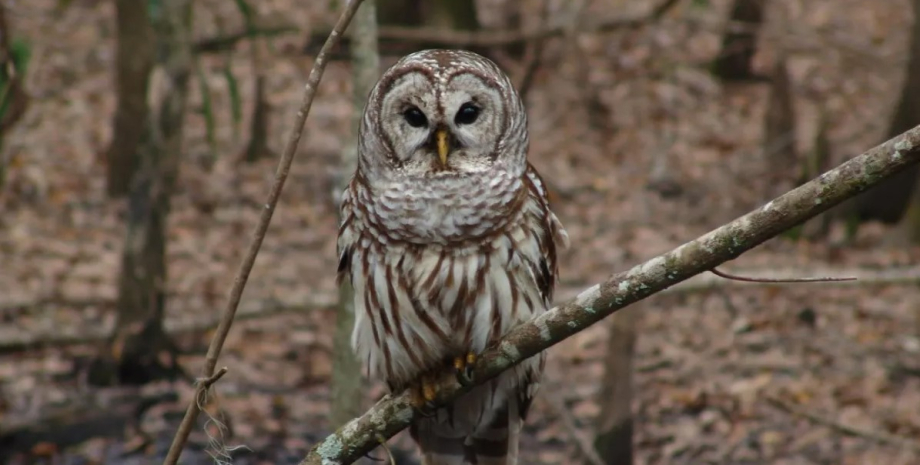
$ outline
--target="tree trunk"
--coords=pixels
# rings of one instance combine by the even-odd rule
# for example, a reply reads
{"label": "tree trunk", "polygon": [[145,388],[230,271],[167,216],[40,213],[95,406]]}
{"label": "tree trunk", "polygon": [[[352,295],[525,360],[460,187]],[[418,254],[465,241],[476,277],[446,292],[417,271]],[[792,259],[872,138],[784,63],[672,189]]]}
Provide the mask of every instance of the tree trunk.
{"label": "tree trunk", "polygon": [[[864,194],[856,201],[858,215],[861,220],[877,220],[891,224],[899,222],[904,216],[915,188],[920,166],[912,166]],[[902,87],[900,99],[887,134],[891,136],[899,134],[920,123],[920,0],[914,0],[912,4],[915,18],[912,30],[909,62],[906,77]],[[912,216],[920,216],[918,212]]]}
{"label": "tree trunk", "polygon": [[776,62],[771,78],[770,92],[768,98],[768,104],[764,119],[763,156],[763,165],[766,171],[764,177],[767,181],[767,190],[764,194],[764,200],[772,199],[793,188],[800,174],[800,165],[796,151],[796,125],[790,77],[784,59],[780,58]]}
{"label": "tree trunk", "polygon": [[[362,118],[364,106],[368,96],[379,75],[379,59],[377,41],[377,19],[376,3],[372,0],[365,0],[356,13],[351,26],[351,56],[353,87],[352,134],[341,155],[341,174],[336,187],[337,195],[344,189],[356,167],[357,159],[357,142],[360,122]],[[332,375],[332,424],[338,426],[359,415],[362,410],[362,386],[361,363],[355,356],[350,344],[352,330],[354,323],[354,299],[353,290],[347,280],[341,286],[334,341],[334,367]]]}
{"label": "tree trunk", "polygon": [[[250,139],[245,152],[244,161],[251,163],[271,154],[270,150],[267,143],[268,135],[268,104],[265,92],[265,77],[263,71],[257,71],[257,75],[255,79],[255,99],[250,126]],[[253,47],[258,46],[254,42]]]}
{"label": "tree trunk", "polygon": [[159,16],[152,18],[159,49],[163,52],[159,58],[155,72],[162,71],[151,85],[151,94],[160,100],[154,102],[137,150],[138,170],[130,185],[127,233],[121,269],[117,302],[118,322],[110,353],[115,357],[117,381],[128,384],[141,384],[155,379],[174,376],[178,371],[175,361],[175,348],[163,329],[167,276],[166,270],[167,220],[170,210],[170,198],[176,184],[189,77],[192,67],[189,37],[190,5],[189,0],[166,0]]}
{"label": "tree trunk", "polygon": [[377,9],[377,17],[380,24],[384,25],[433,27],[457,30],[475,30],[479,28],[475,0],[393,0],[384,2]]}
{"label": "tree trunk", "polygon": [[422,2],[422,13],[424,20],[426,26],[447,29],[473,31],[479,29],[479,22],[477,17],[476,8],[474,0],[441,0],[439,1],[430,1]]}
{"label": "tree trunk", "polygon": [[28,97],[23,86],[23,77],[29,56],[29,51],[24,42],[18,42],[23,47],[18,47],[13,43],[6,16],[6,7],[0,3],[0,137],[18,121],[25,112],[28,101]]}
{"label": "tree trunk", "polygon": [[148,111],[146,98],[150,73],[154,62],[154,36],[148,16],[147,2],[134,0],[116,0],[117,36],[116,65],[116,89],[118,102],[113,122],[113,137],[106,154],[107,166],[107,190],[110,197],[121,197],[128,193],[132,178],[138,167],[138,148],[147,125]]}
{"label": "tree trunk", "polygon": [[[830,128],[829,119],[826,109],[821,108],[818,118],[818,129],[816,133],[812,149],[804,162],[802,172],[798,181],[797,186],[805,183],[831,168],[831,158],[832,150],[828,133]],[[819,240],[826,237],[829,233],[832,222],[840,213],[830,210],[793,229],[797,235],[810,240]]]}
{"label": "tree trunk", "polygon": [[[387,26],[428,27],[450,30],[463,30],[474,31],[480,28],[477,16],[475,2],[471,0],[394,0],[380,3],[377,16],[379,24]],[[423,42],[419,43],[406,43],[406,41],[380,41],[380,52],[400,56],[418,50],[430,48],[441,48],[436,44]]]}
{"label": "tree trunk", "polygon": [[268,146],[268,129],[269,107],[266,92],[266,72],[265,59],[267,52],[266,39],[262,39],[255,36],[250,36],[251,59],[255,74],[255,97],[250,124],[250,139],[245,152],[244,161],[251,163],[272,154]]}
{"label": "tree trunk", "polygon": [[[380,3],[377,8],[377,20],[379,25],[388,26],[438,28],[473,31],[480,29],[475,1],[471,0],[393,0]],[[399,57],[419,50],[446,47],[443,43],[426,41],[383,39],[378,43],[378,56]],[[304,54],[313,55],[318,53],[328,34],[328,30],[313,31],[307,39],[303,50]],[[340,47],[332,55],[333,59],[343,59],[350,54],[351,34],[341,40]],[[469,49],[483,54],[484,49],[470,48]]]}
{"label": "tree trunk", "polygon": [[634,455],[632,442],[633,430],[632,402],[633,364],[636,340],[636,327],[639,313],[646,304],[640,303],[613,315],[611,319],[607,354],[605,360],[605,371],[598,400],[602,407],[596,423],[596,434],[594,446],[599,456],[607,465],[628,465],[632,463]]}
{"label": "tree trunk", "polygon": [[5,184],[7,166],[9,162],[2,155],[3,140],[5,135],[25,113],[29,99],[23,84],[23,79],[29,57],[29,49],[25,42],[13,44],[6,17],[6,7],[0,2],[0,191]]}
{"label": "tree trunk", "polygon": [[[752,60],[756,52],[757,33],[763,22],[763,11],[766,0],[734,0],[727,29],[723,36],[720,54],[713,63],[713,71],[715,75],[724,81],[738,81],[754,79],[756,77],[752,70]],[[743,30],[738,30],[734,25],[742,26]]]}
{"label": "tree trunk", "polygon": [[423,23],[422,16],[423,0],[392,0],[384,1],[376,10],[376,17],[380,25],[387,25],[419,26]]}

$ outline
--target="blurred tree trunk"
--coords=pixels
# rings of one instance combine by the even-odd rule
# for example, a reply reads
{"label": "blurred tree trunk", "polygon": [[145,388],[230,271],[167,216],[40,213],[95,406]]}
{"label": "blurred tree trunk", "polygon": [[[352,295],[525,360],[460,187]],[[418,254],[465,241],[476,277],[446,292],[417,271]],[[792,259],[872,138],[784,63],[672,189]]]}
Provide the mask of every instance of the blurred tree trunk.
{"label": "blurred tree trunk", "polygon": [[384,1],[377,9],[377,21],[382,25],[420,26],[423,22],[422,17],[423,0],[392,0]]}
{"label": "blurred tree trunk", "polygon": [[2,151],[4,136],[19,120],[24,114],[28,105],[29,97],[25,90],[23,77],[29,59],[30,49],[26,41],[19,41],[14,45],[6,17],[6,6],[0,1],[0,191],[5,184],[7,168],[10,161],[4,158]]}
{"label": "blurred tree trunk", "polygon": [[[378,4],[376,19],[381,26],[419,27],[474,31],[480,29],[475,0],[391,0]],[[378,44],[378,55],[387,57],[400,56],[424,49],[435,48],[443,48],[444,44],[409,40],[382,39]],[[304,53],[311,55],[317,54],[328,35],[329,30],[317,30],[309,35],[303,49]],[[337,59],[344,59],[351,46],[351,38],[349,34],[341,43],[338,54],[332,55]],[[484,51],[477,48],[470,49],[481,53]]]}
{"label": "blurred tree trunk", "polygon": [[476,13],[475,0],[393,0],[384,2],[379,7],[377,17],[380,24],[385,25],[418,26],[463,30],[475,30],[479,28],[479,24]]}
{"label": "blurred tree trunk", "polygon": [[167,276],[166,269],[167,220],[170,210],[170,198],[175,188],[182,145],[182,132],[186,110],[188,83],[192,68],[191,50],[189,41],[191,5],[189,0],[163,0],[157,15],[151,18],[160,52],[151,78],[149,118],[137,149],[138,169],[130,185],[126,240],[122,260],[117,303],[118,321],[110,352],[115,360],[118,381],[127,384],[140,384],[155,379],[174,376],[178,371],[175,361],[175,348],[163,329]]}
{"label": "blurred tree trunk", "polygon": [[116,0],[117,39],[116,62],[116,89],[118,102],[113,122],[113,137],[106,154],[107,166],[107,191],[110,197],[121,197],[128,193],[132,177],[138,167],[138,147],[147,125],[148,112],[147,101],[147,90],[149,78],[154,62],[154,36],[148,16],[148,5],[146,1],[130,0]]}
{"label": "blurred tree trunk", "polygon": [[[382,2],[377,9],[377,16],[379,24],[386,26],[400,26],[442,28],[449,30],[478,30],[480,26],[476,11],[475,0],[394,0]],[[391,41],[383,40],[379,45],[381,53],[400,56],[418,50],[430,48],[439,48],[438,44],[426,43],[407,43],[403,41]]]}
{"label": "blurred tree trunk", "polygon": [[250,45],[253,49],[252,54],[252,62],[256,72],[254,93],[255,99],[250,126],[250,139],[246,149],[244,160],[249,163],[254,162],[263,157],[271,155],[271,151],[268,147],[268,118],[269,108],[265,88],[265,69],[263,57],[265,53],[264,49],[264,40],[253,38]]}
{"label": "blurred tree trunk", "polygon": [[426,26],[438,28],[461,30],[468,30],[470,31],[479,29],[479,24],[474,0],[441,0],[439,1],[427,1],[422,3],[423,11],[423,16]]}
{"label": "blurred tree trunk", "polygon": [[[920,167],[912,166],[862,195],[856,200],[858,217],[862,220],[878,220],[891,224],[899,222],[904,216],[914,192]],[[920,0],[913,0],[914,21],[912,29],[909,60],[906,77],[902,87],[900,100],[894,114],[887,135],[896,135],[920,124]],[[910,227],[912,237],[920,234],[920,219],[914,227]],[[911,209],[920,209],[920,204],[914,202]],[[911,213],[911,217],[920,218],[920,212]]]}
{"label": "blurred tree trunk", "polygon": [[[802,172],[796,186],[803,184],[831,168],[831,146],[828,132],[830,127],[827,111],[822,107],[818,117],[818,127],[813,144],[813,147],[804,161]],[[839,211],[831,210],[820,215],[793,229],[800,236],[810,240],[818,240],[827,237],[830,232],[831,222],[839,215]]]}
{"label": "blurred tree trunk", "polygon": [[255,99],[250,126],[250,139],[245,152],[244,161],[251,163],[271,154],[267,141],[268,137],[268,105],[267,98],[265,94],[265,77],[263,72],[257,71],[254,88]]}
{"label": "blurred tree trunk", "polygon": [[6,16],[6,7],[0,2],[0,137],[16,123],[25,112],[28,102],[28,97],[23,85],[23,77],[29,56],[29,50],[25,42],[19,41],[20,48],[14,44],[10,33]]}
{"label": "blurred tree trunk", "polygon": [[634,355],[636,342],[636,327],[639,315],[645,304],[640,303],[615,314],[611,317],[607,351],[605,359],[605,370],[598,399],[601,409],[595,425],[596,434],[594,442],[594,448],[604,463],[611,465],[628,465],[633,463],[633,417],[631,407],[632,400]]}
{"label": "blurred tree trunk", "polygon": [[[353,82],[352,132],[350,140],[345,144],[341,157],[341,173],[334,199],[338,197],[347,184],[357,165],[357,142],[360,123],[367,98],[379,75],[380,66],[377,43],[377,27],[376,2],[372,0],[365,0],[355,15],[350,30],[351,38],[351,58]],[[356,357],[350,344],[352,330],[354,323],[354,302],[353,289],[346,279],[341,286],[334,341],[334,367],[332,375],[332,424],[337,426],[362,414],[362,386],[361,363]]]}
{"label": "blurred tree trunk", "polygon": [[775,63],[771,78],[770,90],[764,120],[763,153],[764,157],[765,177],[767,181],[767,192],[765,192],[765,200],[773,199],[794,187],[801,169],[796,151],[796,122],[791,84],[785,59],[779,58]]}
{"label": "blurred tree trunk", "polygon": [[727,27],[722,39],[722,49],[713,64],[713,71],[716,76],[725,81],[736,81],[747,80],[755,78],[752,68],[752,60],[756,52],[757,33],[762,25],[765,0],[734,0]]}

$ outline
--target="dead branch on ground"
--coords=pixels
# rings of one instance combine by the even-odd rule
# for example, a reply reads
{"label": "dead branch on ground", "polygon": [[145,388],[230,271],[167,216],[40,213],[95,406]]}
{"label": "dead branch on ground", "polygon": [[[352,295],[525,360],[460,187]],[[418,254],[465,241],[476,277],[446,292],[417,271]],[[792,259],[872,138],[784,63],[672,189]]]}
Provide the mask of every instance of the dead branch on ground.
{"label": "dead branch on ground", "polygon": [[[782,232],[887,179],[920,161],[920,125],[876,147],[749,213],[688,243],[626,271],[615,274],[602,283],[592,286],[570,301],[547,311],[530,322],[519,326],[480,355],[472,373],[476,384],[485,382],[507,369],[579,332],[618,310],[734,258]],[[407,391],[386,396],[361,417],[353,420],[315,446],[301,464],[339,464],[350,463],[376,447],[380,437],[389,438],[409,425],[417,413],[412,406],[411,393]],[[450,370],[445,370],[438,383],[437,404],[442,405],[468,391],[473,386],[462,386]]]}
{"label": "dead branch on ground", "polygon": [[[20,331],[3,334],[0,338],[0,355],[49,347],[59,347],[94,343],[108,339],[114,335],[114,324],[110,323],[79,328],[69,327],[65,328],[57,327],[31,334]],[[274,302],[266,303],[240,309],[235,316],[235,321],[269,318],[287,313],[302,312],[307,309],[328,309],[335,303],[335,297],[331,294],[320,294],[308,305],[293,305]],[[203,332],[213,329],[220,321],[220,316],[205,315],[198,317],[167,318],[164,323],[165,332],[171,336]],[[100,301],[110,306],[114,304],[110,301]],[[188,312],[176,312],[181,315],[188,315]]]}
{"label": "dead branch on ground", "polygon": [[[605,463],[598,455],[591,443],[584,433],[579,430],[573,415],[565,404],[564,400],[559,396],[557,392],[541,392],[538,397],[550,410],[552,414],[560,420],[564,429],[568,434],[573,443],[577,446],[579,453],[586,461],[592,465],[604,465]],[[541,391],[547,391],[546,387]]]}
{"label": "dead branch on ground", "polygon": [[909,450],[920,453],[920,442],[878,431],[874,431],[853,426],[816,414],[802,408],[797,407],[774,396],[767,396],[766,399],[769,404],[792,415],[806,419],[815,424],[828,427],[848,435],[865,438],[879,443],[894,446],[902,449]]}
{"label": "dead branch on ground", "polygon": [[119,387],[87,390],[47,404],[34,414],[17,416],[7,415],[0,422],[0,443],[4,446],[0,453],[0,463],[4,463],[4,453],[14,454],[19,451],[27,451],[37,443],[48,442],[63,448],[81,443],[91,438],[101,436],[115,436],[123,434],[128,426],[135,426],[148,409],[160,404],[178,401],[178,397],[170,386],[161,387]]}

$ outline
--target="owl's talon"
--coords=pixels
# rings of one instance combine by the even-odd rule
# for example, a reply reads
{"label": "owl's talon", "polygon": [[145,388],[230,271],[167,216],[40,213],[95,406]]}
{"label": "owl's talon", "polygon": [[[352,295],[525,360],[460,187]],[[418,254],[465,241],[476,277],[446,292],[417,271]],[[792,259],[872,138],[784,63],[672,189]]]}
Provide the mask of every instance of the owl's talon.
{"label": "owl's talon", "polygon": [[469,352],[463,357],[456,357],[453,362],[454,367],[456,371],[456,375],[459,383],[464,386],[469,386],[473,384],[473,367],[477,359],[477,355],[473,352]]}
{"label": "owl's talon", "polygon": [[436,406],[435,401],[437,394],[436,378],[427,374],[423,374],[418,385],[412,389],[412,404],[422,417],[430,417],[436,415]]}

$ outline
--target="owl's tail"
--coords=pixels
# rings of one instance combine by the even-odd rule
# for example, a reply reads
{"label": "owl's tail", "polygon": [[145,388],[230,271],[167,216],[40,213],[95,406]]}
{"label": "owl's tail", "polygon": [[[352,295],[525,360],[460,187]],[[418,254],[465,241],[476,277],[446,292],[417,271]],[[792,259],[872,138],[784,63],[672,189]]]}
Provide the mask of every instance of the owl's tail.
{"label": "owl's tail", "polygon": [[466,465],[472,463],[469,449],[464,436],[452,437],[444,435],[442,431],[437,432],[427,426],[428,422],[423,421],[413,423],[410,428],[410,433],[417,443],[421,452],[423,465]]}
{"label": "owl's tail", "polygon": [[468,437],[449,437],[438,434],[417,423],[412,425],[410,432],[417,442],[421,451],[423,465],[516,465],[518,460],[518,445],[523,421],[519,415],[516,403],[512,402],[512,408],[502,408],[490,424]]}
{"label": "owl's tail", "polygon": [[470,439],[470,444],[474,461],[470,462],[479,465],[516,465],[518,461],[518,451],[520,435],[523,421],[519,414],[516,402],[511,402],[498,412],[488,427],[480,429]]}

